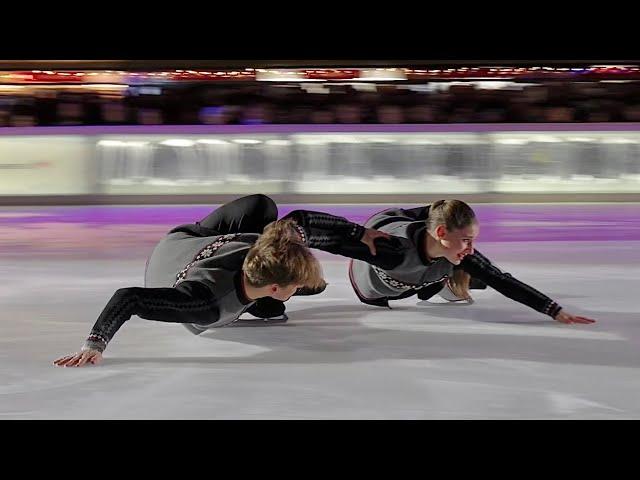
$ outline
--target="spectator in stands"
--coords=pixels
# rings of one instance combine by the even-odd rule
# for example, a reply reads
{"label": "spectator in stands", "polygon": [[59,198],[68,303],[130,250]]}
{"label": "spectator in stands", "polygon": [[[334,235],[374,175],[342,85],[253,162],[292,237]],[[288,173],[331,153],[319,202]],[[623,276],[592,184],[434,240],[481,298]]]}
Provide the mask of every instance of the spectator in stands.
{"label": "spectator in stands", "polygon": [[79,97],[72,95],[64,95],[59,98],[56,107],[56,116],[55,125],[80,125],[85,124],[84,105]]}
{"label": "spectator in stands", "polygon": [[205,106],[200,109],[198,114],[200,123],[210,125],[218,125],[231,123],[232,118],[230,106],[218,105],[216,106]]}
{"label": "spectator in stands", "polygon": [[310,117],[310,122],[316,124],[330,124],[335,123],[335,116],[333,111],[327,108],[317,108],[312,111]]}
{"label": "spectator in stands", "polygon": [[353,103],[341,103],[334,106],[334,112],[337,123],[346,124],[357,124],[361,123],[362,117],[362,108],[359,104]]}
{"label": "spectator in stands", "polygon": [[405,116],[403,110],[399,105],[389,104],[382,104],[377,107],[376,111],[377,123],[386,124],[401,124],[405,122]]}
{"label": "spectator in stands", "polygon": [[585,122],[640,122],[640,82],[622,83],[574,82],[548,82],[535,85],[511,86],[507,89],[478,87],[472,84],[455,84],[448,88],[440,83],[428,93],[414,89],[409,85],[385,84],[367,85],[368,90],[343,84],[329,84],[305,86],[287,84],[277,85],[232,84],[172,85],[158,89],[160,94],[134,95],[118,98],[112,93],[72,93],[68,90],[38,89],[28,95],[5,95],[1,104],[0,123],[8,126],[166,124],[295,124],[432,123]]}
{"label": "spectator in stands", "polygon": [[627,106],[623,108],[621,114],[624,121],[633,122],[640,122],[640,104],[633,104]]}
{"label": "spectator in stands", "polygon": [[261,103],[251,103],[244,107],[242,111],[241,123],[247,125],[256,125],[273,123],[273,112],[271,106],[268,104],[260,102]]}
{"label": "spectator in stands", "polygon": [[18,127],[28,127],[37,125],[37,121],[35,115],[34,100],[31,98],[22,98],[13,105],[9,118],[9,126]]}
{"label": "spectator in stands", "polygon": [[109,100],[101,105],[100,111],[102,123],[108,125],[120,125],[128,123],[128,110],[122,101]]}
{"label": "spectator in stands", "polygon": [[436,112],[435,107],[427,104],[418,104],[410,106],[405,109],[405,121],[408,123],[434,123],[436,120]]}
{"label": "spectator in stands", "polygon": [[4,127],[9,126],[9,119],[10,115],[9,110],[3,107],[0,107],[0,127]]}

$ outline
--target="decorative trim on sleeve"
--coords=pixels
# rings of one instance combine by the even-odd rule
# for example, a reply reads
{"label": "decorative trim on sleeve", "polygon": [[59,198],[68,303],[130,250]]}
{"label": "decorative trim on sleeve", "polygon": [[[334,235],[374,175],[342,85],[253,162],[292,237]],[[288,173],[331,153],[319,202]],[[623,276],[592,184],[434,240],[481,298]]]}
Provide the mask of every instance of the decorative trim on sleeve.
{"label": "decorative trim on sleeve", "polygon": [[555,302],[556,301],[551,301],[545,308],[542,313],[550,316],[554,318],[562,308],[562,307]]}
{"label": "decorative trim on sleeve", "polygon": [[352,238],[356,240],[361,240],[365,233],[366,229],[366,228],[356,223],[354,223],[354,224],[348,235]]}
{"label": "decorative trim on sleeve", "polygon": [[308,245],[307,237],[304,228],[296,223],[293,226],[296,231],[305,245]]}
{"label": "decorative trim on sleeve", "polygon": [[108,341],[106,338],[101,335],[97,334],[90,334],[85,343],[81,349],[82,351],[89,350],[96,350],[102,353],[106,348]]}

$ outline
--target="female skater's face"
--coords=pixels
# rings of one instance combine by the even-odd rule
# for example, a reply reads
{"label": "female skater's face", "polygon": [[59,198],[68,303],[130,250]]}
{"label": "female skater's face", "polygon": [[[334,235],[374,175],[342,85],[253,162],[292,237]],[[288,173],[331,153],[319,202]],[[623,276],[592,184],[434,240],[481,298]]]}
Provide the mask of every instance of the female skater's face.
{"label": "female skater's face", "polygon": [[298,288],[302,287],[302,285],[298,285],[294,284],[286,286],[280,286],[275,284],[271,286],[271,297],[278,300],[282,301],[286,301],[295,293]]}
{"label": "female skater's face", "polygon": [[463,260],[465,256],[474,253],[474,242],[479,233],[479,225],[475,222],[467,227],[460,229],[449,231],[442,225],[437,227],[436,232],[440,240],[441,245],[445,250],[445,256],[449,262],[458,265]]}

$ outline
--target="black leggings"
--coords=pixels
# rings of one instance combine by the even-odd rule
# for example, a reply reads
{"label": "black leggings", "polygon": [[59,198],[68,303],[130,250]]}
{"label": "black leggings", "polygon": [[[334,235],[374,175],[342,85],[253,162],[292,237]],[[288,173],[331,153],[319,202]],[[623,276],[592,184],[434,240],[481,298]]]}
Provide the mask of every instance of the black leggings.
{"label": "black leggings", "polygon": [[[174,228],[171,232],[183,231],[196,236],[211,236],[235,233],[262,233],[265,227],[270,223],[277,220],[278,214],[277,206],[271,198],[262,194],[255,194],[240,198],[223,205],[195,224],[187,224]],[[283,302],[270,297],[262,297],[246,310],[251,314],[260,318],[268,318],[280,316],[285,313],[285,306]]]}
{"label": "black leggings", "polygon": [[278,219],[278,209],[275,203],[270,197],[260,194],[256,194],[237,199],[220,207],[199,222],[202,227],[216,231],[221,234],[236,233],[262,233],[265,227],[270,223]]}
{"label": "black leggings", "polygon": [[195,236],[213,236],[234,233],[262,233],[266,226],[278,218],[278,210],[276,204],[270,197],[262,194],[256,194],[243,197],[223,205],[198,222],[191,224],[180,225],[169,232],[185,231]]}

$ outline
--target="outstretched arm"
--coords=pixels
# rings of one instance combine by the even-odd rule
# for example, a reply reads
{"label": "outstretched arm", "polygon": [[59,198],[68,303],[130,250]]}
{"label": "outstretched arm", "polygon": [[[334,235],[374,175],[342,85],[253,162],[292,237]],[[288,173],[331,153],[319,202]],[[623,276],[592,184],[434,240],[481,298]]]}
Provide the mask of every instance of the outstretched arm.
{"label": "outstretched arm", "polygon": [[308,246],[347,257],[361,260],[385,269],[391,269],[400,264],[404,257],[404,249],[399,239],[384,232],[364,227],[345,218],[332,215],[327,213],[304,210],[294,210],[284,217],[284,219],[293,219],[298,227],[298,232]]}
{"label": "outstretched arm", "polygon": [[219,311],[212,290],[202,283],[191,281],[185,281],[172,288],[144,288],[136,287],[124,288],[117,290],[105,307],[94,325],[80,352],[57,359],[54,364],[61,366],[80,366],[86,363],[98,363],[105,348],[122,325],[134,315],[146,319],[166,322],[181,323],[209,324],[215,322],[219,317]]}
{"label": "outstretched arm", "polygon": [[350,221],[343,217],[335,216],[324,212],[320,212],[305,210],[293,210],[282,219],[293,219],[298,226],[304,231],[301,233],[309,247],[322,249],[327,248],[336,247],[346,241],[358,241],[365,235],[365,227]]}
{"label": "outstretched arm", "polygon": [[593,323],[595,320],[570,314],[554,301],[543,293],[513,277],[509,273],[503,272],[491,263],[489,259],[476,250],[474,254],[467,255],[461,263],[462,268],[473,277],[478,278],[505,296],[530,307],[537,311],[550,316],[561,323]]}

